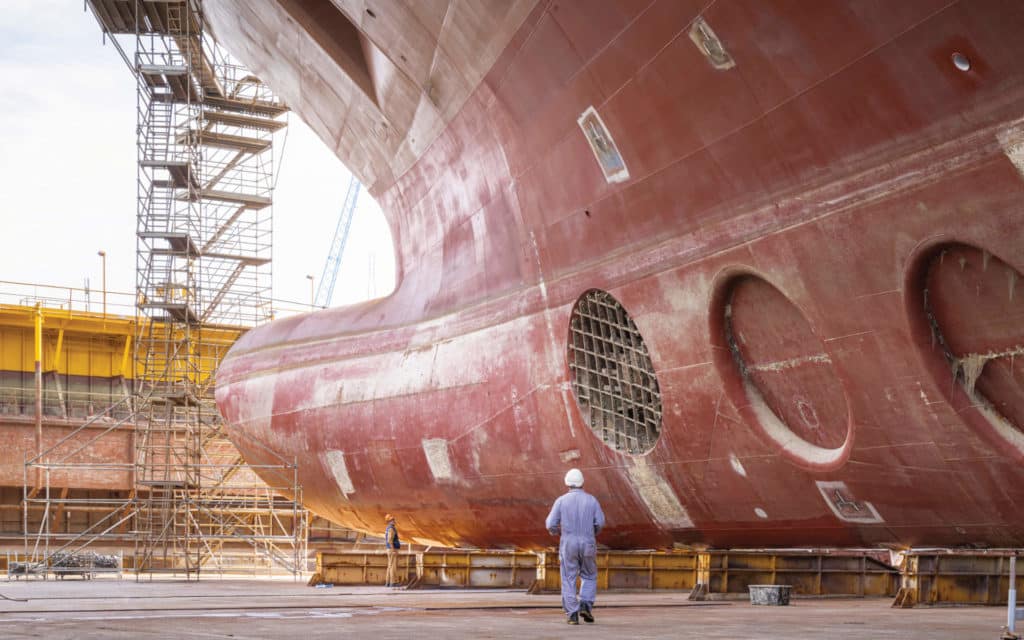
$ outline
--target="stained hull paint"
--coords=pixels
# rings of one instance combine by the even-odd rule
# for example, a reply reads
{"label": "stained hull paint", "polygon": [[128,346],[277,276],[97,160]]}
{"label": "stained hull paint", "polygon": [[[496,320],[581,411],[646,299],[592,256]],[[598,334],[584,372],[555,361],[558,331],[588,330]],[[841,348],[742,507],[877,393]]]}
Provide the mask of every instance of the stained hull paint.
{"label": "stained hull paint", "polygon": [[[552,543],[542,524],[567,467],[580,467],[610,522],[600,541],[612,547],[827,545],[1024,545],[1024,375],[1014,361],[1024,345],[1024,136],[1024,5],[1013,1],[867,3],[832,0],[794,9],[780,2],[721,1],[709,5],[668,0],[612,3],[598,16],[586,2],[537,3],[529,9],[485,74],[431,142],[400,172],[375,171],[367,178],[393,229],[400,273],[395,293],[381,300],[281,320],[248,333],[232,350],[218,374],[217,398],[233,439],[250,462],[297,458],[304,501],[314,512],[356,530],[381,531],[385,512],[397,513],[405,534],[425,544],[537,547]],[[660,440],[646,456],[623,455],[602,442],[582,418],[566,357],[570,315],[578,296],[593,287],[610,292],[628,311],[645,341],[659,382],[663,412]],[[212,14],[220,37],[273,86],[291,86],[282,57],[269,61],[252,43],[292,25],[251,18],[232,0],[216,0]],[[592,106],[617,146],[629,177],[607,180],[577,120]],[[284,97],[324,135],[334,97],[309,83]],[[733,64],[721,63],[691,35],[699,14]],[[363,151],[339,144],[339,155],[356,167]],[[959,71],[952,54],[966,55],[971,69]]]}

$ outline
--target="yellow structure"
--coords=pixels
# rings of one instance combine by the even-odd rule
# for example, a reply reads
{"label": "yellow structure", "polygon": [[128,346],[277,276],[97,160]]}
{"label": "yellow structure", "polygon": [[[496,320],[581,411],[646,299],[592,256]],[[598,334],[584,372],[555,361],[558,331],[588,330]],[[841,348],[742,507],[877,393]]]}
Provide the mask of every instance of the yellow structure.
{"label": "yellow structure", "polygon": [[[135,333],[135,319],[61,309],[0,305],[0,371],[33,371],[36,349],[41,352],[43,371],[58,371],[66,375],[106,378],[120,376],[131,377],[131,347]],[[41,332],[39,343],[35,344],[35,327],[38,316]]]}
{"label": "yellow structure", "polygon": [[[148,319],[61,308],[0,304],[0,416],[35,416],[36,389],[33,380],[36,362],[40,362],[40,419],[86,419],[132,394],[135,378],[180,377],[201,388],[210,388],[217,364],[243,331],[239,328],[203,327],[201,340],[192,340],[192,361],[203,364],[176,372],[177,367],[159,352],[149,354],[150,358],[136,357],[134,350],[136,337],[149,332]],[[153,328],[158,334],[166,330],[162,322],[156,322]]]}
{"label": "yellow structure", "polygon": [[[132,395],[138,393],[137,379],[146,378],[146,366],[154,369],[148,377],[153,378],[169,374],[168,362],[157,357],[137,358],[135,349],[138,331],[148,332],[148,319],[78,310],[70,302],[62,307],[53,307],[0,304],[0,487],[20,489],[25,479],[24,464],[48,451],[51,462],[65,455],[73,443],[92,443],[73,459],[76,463],[100,461],[128,468],[135,464],[131,435],[138,421],[132,419]],[[196,387],[211,388],[217,363],[242,333],[240,328],[202,327],[202,341],[195,344],[196,356],[210,366],[183,372]],[[76,472],[58,471],[48,481],[55,486],[129,491],[133,483],[128,472],[112,475],[80,467]],[[12,522],[6,517],[0,520],[0,533],[12,531]],[[82,430],[63,448],[56,446],[76,430]],[[29,478],[35,487],[44,484],[37,468],[36,477]],[[225,455],[232,462],[238,453]]]}
{"label": "yellow structure", "polygon": [[[56,372],[61,375],[92,378],[107,378],[122,377],[130,380],[136,376],[132,347],[136,334],[137,322],[135,316],[120,316],[68,309],[0,304],[0,371],[33,373],[37,350],[41,354],[42,372]],[[217,362],[244,331],[238,328],[203,327],[200,357]],[[41,330],[38,342],[35,334],[37,321]],[[150,366],[163,367],[166,363],[157,361]],[[142,318],[144,332],[149,321]]]}
{"label": "yellow structure", "polygon": [[[181,323],[84,310],[82,300],[71,300],[78,290],[68,290],[67,299],[28,296],[20,299],[30,304],[0,304],[0,535],[25,539],[25,554],[36,561],[91,545],[125,551],[125,567],[167,570],[264,571],[286,563],[295,568],[305,553],[307,515],[290,497],[299,493],[297,486],[268,487],[260,481],[218,429],[204,431],[198,444],[202,454],[194,460],[178,460],[182,439],[192,439],[192,431],[176,429],[154,430],[153,411],[175,410],[175,402],[156,404],[144,391],[157,380],[179,381],[202,398],[184,401],[208,404],[217,365],[245,329],[202,324],[190,326],[187,336]],[[201,512],[179,510],[170,525],[183,532],[171,539],[168,552],[155,556],[149,543],[143,558],[139,546],[152,541],[152,504],[160,505],[201,504]],[[178,366],[182,360],[152,348],[154,334],[189,351],[186,368]],[[176,546],[180,538],[205,541],[186,563]],[[0,295],[8,296],[19,283],[0,283]],[[145,471],[167,477],[155,484]]]}

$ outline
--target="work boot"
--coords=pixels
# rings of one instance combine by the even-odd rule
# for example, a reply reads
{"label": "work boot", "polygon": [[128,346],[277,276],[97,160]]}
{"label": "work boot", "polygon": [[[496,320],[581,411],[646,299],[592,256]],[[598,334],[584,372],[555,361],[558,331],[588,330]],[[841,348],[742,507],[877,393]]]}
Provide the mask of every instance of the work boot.
{"label": "work boot", "polygon": [[575,611],[574,613],[570,614],[568,618],[567,623],[570,625],[577,625],[579,624],[578,615]]}
{"label": "work boot", "polygon": [[581,603],[579,615],[586,623],[592,623],[595,621],[590,604]]}

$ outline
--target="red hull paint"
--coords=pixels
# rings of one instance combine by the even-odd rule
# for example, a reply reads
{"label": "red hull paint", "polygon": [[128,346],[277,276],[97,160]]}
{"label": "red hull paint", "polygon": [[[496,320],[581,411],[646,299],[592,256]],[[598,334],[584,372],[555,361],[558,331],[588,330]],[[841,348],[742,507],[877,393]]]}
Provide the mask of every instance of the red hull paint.
{"label": "red hull paint", "polygon": [[[386,299],[282,320],[250,332],[236,345],[218,374],[218,401],[236,443],[250,461],[263,463],[268,449],[299,461],[305,503],[318,514],[355,529],[382,531],[384,512],[398,514],[404,534],[449,545],[538,547],[552,543],[541,525],[568,466],[580,466],[609,519],[600,541],[615,548],[700,543],[716,546],[829,545],[1024,545],[1024,447],[1015,438],[1024,408],[1023,378],[1012,362],[1024,341],[1024,290],[1015,279],[1024,269],[1024,105],[1024,5],[1010,1],[877,3],[824,1],[796,10],[777,2],[716,2],[702,13],[736,64],[716,70],[687,35],[697,2],[618,2],[598,17],[586,3],[539,3],[452,121],[406,173],[375,188],[393,229],[401,274],[396,292]],[[647,456],[626,456],[604,445],[583,421],[570,384],[566,352],[569,317],[576,299],[590,287],[607,290],[627,308],[647,343],[660,385],[664,415],[660,440]],[[593,104],[622,153],[630,179],[608,184],[575,120]],[[991,354],[977,386],[957,384],[970,354]],[[959,72],[949,57],[957,50],[969,56],[972,69]]]}

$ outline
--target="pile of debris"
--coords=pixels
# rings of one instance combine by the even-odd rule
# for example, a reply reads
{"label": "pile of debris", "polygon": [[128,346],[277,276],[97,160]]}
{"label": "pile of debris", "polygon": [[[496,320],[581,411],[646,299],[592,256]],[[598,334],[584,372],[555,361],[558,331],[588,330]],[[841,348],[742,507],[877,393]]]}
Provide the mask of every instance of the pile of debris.
{"label": "pile of debris", "polygon": [[50,570],[60,578],[70,575],[78,575],[86,579],[91,579],[97,570],[115,570],[120,569],[118,556],[98,554],[94,552],[80,553],[58,552],[50,555]]}
{"label": "pile of debris", "polygon": [[23,576],[43,575],[45,572],[45,564],[38,562],[31,562],[11,561],[8,566],[8,579],[11,577],[18,579]]}

